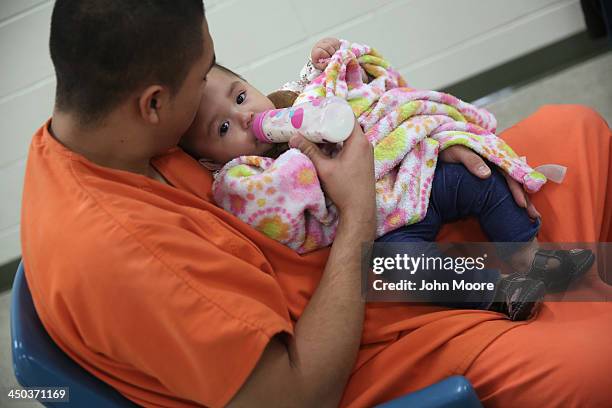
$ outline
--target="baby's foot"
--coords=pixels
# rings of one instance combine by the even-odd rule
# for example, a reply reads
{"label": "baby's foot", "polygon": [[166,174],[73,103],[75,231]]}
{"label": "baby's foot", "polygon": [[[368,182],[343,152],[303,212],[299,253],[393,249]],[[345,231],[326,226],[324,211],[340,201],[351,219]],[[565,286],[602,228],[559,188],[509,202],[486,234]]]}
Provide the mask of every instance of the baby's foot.
{"label": "baby's foot", "polygon": [[543,282],[539,280],[526,277],[520,273],[517,273],[501,278],[497,285],[497,289],[494,301],[488,310],[494,311],[508,315],[511,320],[516,321],[528,320],[535,315],[540,306],[546,290]]}
{"label": "baby's foot", "polygon": [[566,290],[570,283],[583,275],[594,264],[595,256],[591,250],[585,249],[557,250],[547,250],[539,249],[535,253],[532,263],[526,275],[529,278],[542,280],[546,286],[547,292],[560,292]]}

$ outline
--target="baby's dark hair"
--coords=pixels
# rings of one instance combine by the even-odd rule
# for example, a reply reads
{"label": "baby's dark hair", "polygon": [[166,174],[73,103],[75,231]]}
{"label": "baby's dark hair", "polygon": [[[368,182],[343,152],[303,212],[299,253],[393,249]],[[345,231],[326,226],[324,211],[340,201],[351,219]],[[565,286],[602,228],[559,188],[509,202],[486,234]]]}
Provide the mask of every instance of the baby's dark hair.
{"label": "baby's dark hair", "polygon": [[245,78],[228,68],[216,62],[215,61],[214,67],[218,68],[223,71],[246,82],[248,82]]}
{"label": "baby's dark hair", "polygon": [[[179,146],[188,154],[197,160],[201,158],[195,151],[189,142],[188,138],[183,137],[179,142]],[[240,79],[247,82],[245,78],[228,68],[222,65],[215,61],[213,68],[217,68],[223,71],[232,76]]]}
{"label": "baby's dark hair", "polygon": [[[279,108],[291,106],[297,95],[289,91],[278,91],[268,95],[268,97],[273,103],[275,107]],[[289,148],[287,143],[274,144],[269,151],[263,154],[263,156],[268,157],[277,158],[278,156]],[[179,145],[185,152],[197,160],[201,159],[190,144],[186,138],[182,138]],[[213,67],[221,70],[228,74],[245,82],[249,82],[244,77],[216,61]],[[289,96],[285,95],[287,92],[293,94]]]}

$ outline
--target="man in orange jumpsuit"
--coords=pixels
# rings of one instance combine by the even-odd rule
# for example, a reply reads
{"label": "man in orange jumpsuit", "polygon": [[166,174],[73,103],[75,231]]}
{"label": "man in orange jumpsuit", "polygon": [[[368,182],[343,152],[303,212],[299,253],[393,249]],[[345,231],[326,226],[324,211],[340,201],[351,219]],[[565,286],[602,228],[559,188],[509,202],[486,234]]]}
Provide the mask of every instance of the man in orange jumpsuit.
{"label": "man in orange jumpsuit", "polygon": [[[312,158],[327,192],[340,210],[340,226],[333,246],[302,257],[262,235],[212,203],[211,176],[175,145],[191,124],[215,54],[200,1],[57,0],[52,17],[50,46],[57,77],[56,103],[52,118],[34,134],[27,164],[22,211],[22,247],[27,279],[37,311],[50,336],[72,359],[137,403],[146,406],[371,406],[457,373],[469,376],[483,402],[496,406],[602,406],[612,400],[610,303],[546,304],[535,321],[511,322],[498,313],[408,304],[364,304],[360,294],[360,243],[373,240],[375,216],[372,149],[357,126],[340,155],[329,160],[303,138],[291,142]],[[574,169],[563,186],[552,186],[534,199],[550,223],[541,231],[543,240],[593,241],[610,239],[610,131],[594,112],[580,107],[547,108],[509,131],[506,137],[519,153],[529,153],[530,163],[557,162]],[[463,162],[475,174],[485,163],[476,155],[459,147],[447,150],[442,160]],[[442,239],[479,238],[460,233],[466,229],[451,225],[443,230]],[[563,150],[539,149],[562,132],[565,136]],[[538,215],[516,184],[510,185],[518,203]],[[607,289],[593,277],[585,283],[597,292]],[[359,187],[343,183],[346,178],[364,180]]]}

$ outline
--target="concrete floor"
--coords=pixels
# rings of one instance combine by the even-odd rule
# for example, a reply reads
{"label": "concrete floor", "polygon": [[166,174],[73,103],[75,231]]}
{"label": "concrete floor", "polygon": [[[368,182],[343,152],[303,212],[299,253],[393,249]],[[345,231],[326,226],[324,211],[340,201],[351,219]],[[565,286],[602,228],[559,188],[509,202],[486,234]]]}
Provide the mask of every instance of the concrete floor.
{"label": "concrete floor", "polygon": [[39,407],[43,406],[35,402],[23,401],[15,402],[8,399],[7,395],[10,389],[18,386],[13,374],[10,340],[10,323],[9,316],[10,292],[0,293],[0,407],[9,407],[16,406],[22,408]]}
{"label": "concrete floor", "polygon": [[545,104],[583,104],[594,108],[607,120],[608,124],[612,124],[612,77],[611,73],[612,61],[612,51],[599,56],[518,89],[504,90],[474,103],[486,107],[495,115],[498,121],[498,133],[533,113],[541,106]]}
{"label": "concrete floor", "polygon": [[[610,67],[612,67],[612,51],[530,84],[520,89],[506,90],[482,99],[477,103],[490,109],[497,117],[500,131],[509,127],[535,111],[541,105],[555,103],[576,103],[591,106],[606,118],[608,124],[612,123],[612,82],[610,76]],[[0,293],[0,392],[0,407],[10,406],[14,405],[23,408],[39,406],[35,403],[22,402],[16,403],[5,399],[9,388],[18,386],[13,375],[10,342],[9,312],[10,292]]]}

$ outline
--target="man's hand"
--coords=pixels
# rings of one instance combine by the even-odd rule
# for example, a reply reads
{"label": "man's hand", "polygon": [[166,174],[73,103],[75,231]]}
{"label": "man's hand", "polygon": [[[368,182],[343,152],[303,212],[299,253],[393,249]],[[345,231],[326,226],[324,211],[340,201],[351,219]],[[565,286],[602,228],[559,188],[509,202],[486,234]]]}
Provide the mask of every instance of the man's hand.
{"label": "man's hand", "polygon": [[340,217],[336,233],[323,274],[317,288],[295,326],[293,336],[276,336],[271,339],[250,376],[229,404],[231,408],[249,406],[338,407],[358,353],[363,326],[364,312],[364,300],[361,295],[361,269],[362,243],[374,240],[376,226],[373,149],[357,122],[351,135],[344,144],[342,151],[334,159],[324,155],[316,145],[299,136],[292,137],[290,146],[299,148],[314,163],[324,188],[339,210]]}
{"label": "man's hand", "polygon": [[375,198],[375,187],[373,149],[359,125],[356,121],[351,135],[344,143],[342,150],[333,159],[322,153],[319,147],[301,136],[295,136],[290,140],[289,145],[300,150],[309,157],[315,166],[323,187],[342,215],[350,209],[358,217],[374,218]]}
{"label": "man's hand", "polygon": [[[465,146],[458,145],[454,145],[442,151],[439,156],[440,160],[450,163],[461,163],[473,174],[481,178],[487,178],[491,175],[491,171],[482,158],[477,154]],[[536,210],[535,206],[531,203],[527,194],[520,183],[510,177],[507,173],[502,172],[508,184],[509,189],[512,194],[515,201],[519,207],[525,208],[530,218],[541,218],[541,214]]]}
{"label": "man's hand", "polygon": [[313,48],[311,52],[311,60],[316,69],[324,70],[328,63],[331,57],[340,47],[340,41],[335,38],[328,37],[321,40],[316,43]]}

